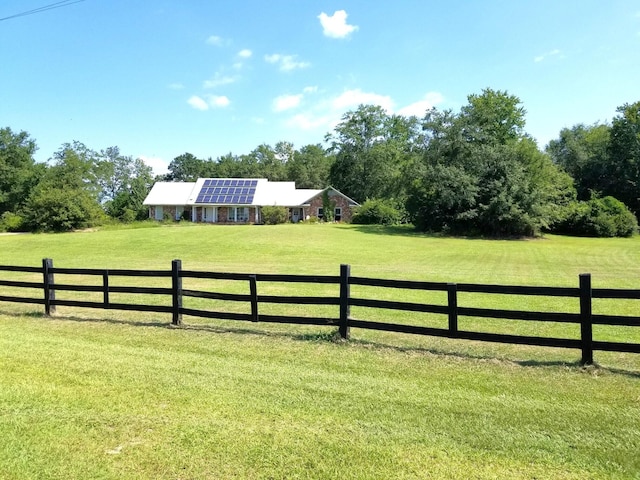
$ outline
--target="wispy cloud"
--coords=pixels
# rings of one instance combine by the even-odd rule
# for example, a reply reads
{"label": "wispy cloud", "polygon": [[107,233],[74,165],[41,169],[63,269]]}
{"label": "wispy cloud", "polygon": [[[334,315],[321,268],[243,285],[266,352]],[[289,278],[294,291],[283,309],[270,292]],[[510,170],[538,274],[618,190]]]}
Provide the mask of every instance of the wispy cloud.
{"label": "wispy cloud", "polygon": [[234,83],[238,80],[237,76],[224,75],[218,72],[210,79],[203,82],[203,87],[207,89],[212,89],[217,87]]}
{"label": "wispy cloud", "polygon": [[229,41],[221,37],[216,35],[212,35],[207,38],[206,43],[210,45],[215,46],[221,47],[227,45],[228,45]]}
{"label": "wispy cloud", "polygon": [[349,25],[347,22],[347,14],[345,10],[338,10],[331,16],[330,16],[323,12],[318,17],[323,28],[323,34],[328,37],[340,39],[348,37],[353,32],[358,30],[359,27],[355,25]]}
{"label": "wispy cloud", "polygon": [[296,55],[270,54],[272,55],[265,55],[264,59],[268,63],[272,64],[276,64],[280,70],[286,72],[309,67],[310,63],[308,62],[298,61]]}
{"label": "wispy cloud", "polygon": [[[339,123],[346,112],[355,110],[359,105],[376,105],[381,107],[389,114],[396,114],[404,116],[412,116],[423,117],[427,110],[444,102],[444,96],[438,92],[428,92],[420,99],[395,111],[395,102],[390,96],[372,92],[367,92],[360,89],[352,89],[333,96],[318,97],[315,103],[306,102],[307,106],[304,111],[300,111],[286,119],[284,124],[288,127],[306,131],[332,130]],[[312,87],[314,94],[318,90]]]}
{"label": "wispy cloud", "polygon": [[444,96],[438,92],[430,92],[425,95],[423,99],[419,100],[400,109],[396,113],[399,115],[410,117],[409,116],[423,117],[427,111],[444,101]]}
{"label": "wispy cloud", "polygon": [[187,102],[192,108],[203,111],[206,111],[213,108],[222,108],[226,107],[230,104],[230,100],[226,96],[206,95],[205,98],[195,95],[194,95],[189,98]]}
{"label": "wispy cloud", "polygon": [[276,97],[273,102],[273,112],[280,112],[298,107],[303,99],[303,94],[289,95],[285,95],[287,94]]}
{"label": "wispy cloud", "polygon": [[246,59],[251,57],[252,55],[252,51],[248,49],[243,49],[238,52],[238,57]]}
{"label": "wispy cloud", "polygon": [[554,50],[544,53],[535,57],[534,58],[534,62],[538,63],[543,61],[551,57],[556,57],[560,55],[561,53],[562,52],[558,49],[554,49]]}
{"label": "wispy cloud", "polygon": [[[285,123],[289,128],[293,128],[305,131],[324,130],[325,132],[334,128],[340,121],[345,112],[356,109],[361,104],[370,104],[379,105],[390,113],[394,103],[391,97],[370,92],[365,92],[359,89],[351,89],[343,92],[336,96],[321,98],[314,104],[309,106],[305,111],[297,113],[286,120]],[[317,93],[317,87],[306,87],[309,92]]]}
{"label": "wispy cloud", "polygon": [[181,90],[185,88],[183,84],[179,83],[172,83],[168,85],[168,88],[174,90]]}

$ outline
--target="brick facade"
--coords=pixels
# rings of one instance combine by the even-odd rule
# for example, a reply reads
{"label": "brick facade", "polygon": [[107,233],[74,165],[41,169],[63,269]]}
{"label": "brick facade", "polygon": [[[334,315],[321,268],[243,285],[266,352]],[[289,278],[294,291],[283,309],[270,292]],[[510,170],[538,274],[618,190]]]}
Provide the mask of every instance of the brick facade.
{"label": "brick facade", "polygon": [[[340,222],[350,222],[353,212],[350,202],[343,196],[337,193],[333,190],[329,190],[328,194],[330,202],[335,203],[335,207],[341,208],[341,215]],[[305,216],[318,216],[318,209],[323,208],[323,195],[319,194],[310,201],[309,207],[305,207]]]}
{"label": "brick facade", "polygon": [[[156,211],[158,208],[162,208],[162,220],[176,220],[176,213],[180,207],[184,210],[181,211],[186,212],[186,218],[190,220],[191,218],[191,206],[163,206],[149,206],[149,219],[156,219]],[[178,219],[183,218],[182,213]]]}
{"label": "brick facade", "polygon": [[[198,223],[207,223],[230,224],[244,224],[249,223],[251,224],[256,223],[256,206],[245,207],[248,208],[249,217],[248,221],[237,221],[229,220],[230,207],[212,207],[217,209],[216,215],[217,215],[216,221],[213,223],[211,218],[204,219],[204,209],[209,207],[194,206],[195,212],[195,217],[194,221]],[[211,210],[209,210],[209,215],[211,215]]]}
{"label": "brick facade", "polygon": [[[253,224],[261,222],[261,217],[259,211],[259,207],[253,206],[247,207],[249,216],[248,221],[236,221],[229,219],[231,207],[212,207],[218,211],[214,214],[217,221],[212,222],[212,212],[211,207],[195,206],[149,206],[149,219],[156,219],[156,215],[157,209],[162,208],[162,220],[175,220],[177,211],[182,207],[187,219],[199,223],[236,224]],[[341,209],[341,215],[339,219],[335,219],[335,221],[346,222],[350,222],[353,214],[353,206],[351,202],[341,194],[330,188],[328,192],[329,199],[336,207]],[[323,195],[321,193],[312,198],[307,206],[297,207],[288,207],[289,220],[292,221],[292,210],[302,208],[302,216],[298,219],[302,221],[309,217],[318,217],[318,209],[323,208]],[[204,217],[205,208],[208,208],[206,221]]]}

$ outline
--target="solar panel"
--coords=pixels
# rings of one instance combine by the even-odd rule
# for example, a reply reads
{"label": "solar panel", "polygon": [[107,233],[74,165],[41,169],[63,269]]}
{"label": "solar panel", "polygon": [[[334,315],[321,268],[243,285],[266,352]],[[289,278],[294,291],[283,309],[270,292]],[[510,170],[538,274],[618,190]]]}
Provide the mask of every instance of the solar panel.
{"label": "solar panel", "polygon": [[239,205],[243,205],[252,204],[258,182],[257,180],[235,179],[206,179],[196,199],[196,203]]}

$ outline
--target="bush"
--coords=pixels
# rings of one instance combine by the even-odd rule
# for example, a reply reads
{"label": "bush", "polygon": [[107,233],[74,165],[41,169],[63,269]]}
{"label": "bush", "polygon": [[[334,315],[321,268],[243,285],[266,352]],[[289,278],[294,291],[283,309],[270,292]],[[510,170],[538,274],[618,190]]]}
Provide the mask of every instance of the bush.
{"label": "bush", "polygon": [[87,191],[68,188],[43,188],[38,189],[29,197],[23,210],[25,226],[31,231],[50,232],[61,232],[90,227],[100,224],[104,219],[104,213],[93,197]]}
{"label": "bush", "polygon": [[0,231],[13,232],[18,232],[24,230],[24,221],[21,215],[6,211],[0,218]]}
{"label": "bush", "polygon": [[377,200],[367,200],[356,211],[352,218],[351,223],[358,224],[367,224],[396,225],[404,222],[404,213],[395,207],[392,201],[388,200],[379,199]]}
{"label": "bush", "polygon": [[574,202],[568,208],[563,220],[552,226],[551,232],[568,235],[598,237],[630,237],[638,230],[638,224],[635,216],[623,203],[611,196],[601,198],[594,198],[585,202]]}
{"label": "bush", "polygon": [[288,213],[286,207],[270,206],[264,206],[261,210],[263,223],[269,225],[281,224],[286,222],[288,218]]}

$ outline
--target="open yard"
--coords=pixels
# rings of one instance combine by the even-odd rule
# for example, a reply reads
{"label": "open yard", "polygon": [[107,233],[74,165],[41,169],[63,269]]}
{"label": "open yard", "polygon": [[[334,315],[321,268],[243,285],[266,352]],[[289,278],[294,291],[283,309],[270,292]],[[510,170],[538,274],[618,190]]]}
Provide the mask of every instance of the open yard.
{"label": "open yard", "polygon": [[[581,478],[639,478],[640,467],[640,355],[595,352],[597,366],[580,368],[579,351],[468,342],[353,329],[351,342],[335,341],[332,328],[225,322],[184,317],[184,328],[169,327],[170,315],[59,308],[53,320],[43,317],[39,306],[0,304],[0,479],[51,478],[461,478]],[[180,258],[185,269],[213,271],[337,275],[341,263],[351,264],[352,275],[413,280],[577,287],[579,273],[591,272],[594,287],[640,288],[640,239],[581,239],[558,237],[519,241],[439,238],[416,234],[410,229],[334,225],[230,226],[182,225],[50,235],[0,236],[0,264],[39,266],[43,257],[53,258],[57,267],[169,269],[171,259]],[[460,302],[500,308],[577,311],[577,305],[569,300],[469,295]],[[436,322],[440,319],[360,309],[351,316],[391,321]],[[626,315],[638,314],[640,301],[599,301],[593,311]],[[640,342],[640,329],[596,328],[595,338]],[[548,325],[496,322],[486,327],[532,333]],[[384,291],[378,295],[419,301],[412,292]],[[296,294],[317,294],[327,287],[302,284]],[[484,328],[481,319],[467,319],[460,327]],[[574,326],[560,326],[558,331],[571,335]],[[364,288],[351,294],[365,296],[372,293]],[[302,316],[308,307],[295,306]]]}

